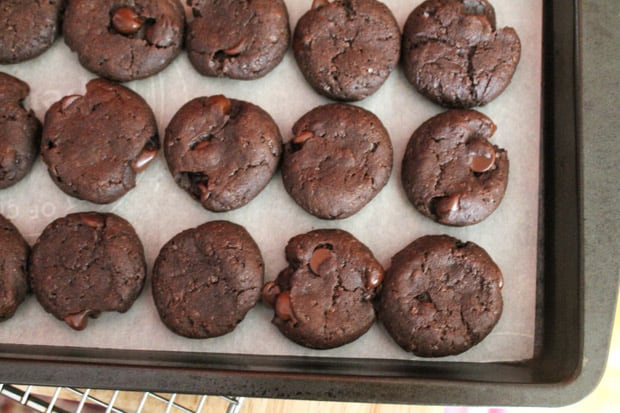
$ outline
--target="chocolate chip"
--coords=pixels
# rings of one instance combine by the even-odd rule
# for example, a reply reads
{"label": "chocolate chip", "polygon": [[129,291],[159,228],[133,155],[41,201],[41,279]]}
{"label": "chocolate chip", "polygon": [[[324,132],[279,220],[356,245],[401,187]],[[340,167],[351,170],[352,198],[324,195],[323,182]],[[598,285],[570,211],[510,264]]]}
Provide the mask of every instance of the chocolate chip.
{"label": "chocolate chip", "polygon": [[124,35],[129,35],[134,34],[138,32],[142,26],[142,20],[133,8],[129,7],[120,7],[114,11],[112,18],[112,24],[115,30],[120,33]]}
{"label": "chocolate chip", "polygon": [[278,295],[275,304],[275,312],[277,317],[284,321],[292,320],[290,321],[297,322],[293,312],[290,299],[290,291],[284,291]]}
{"label": "chocolate chip", "polygon": [[369,289],[374,289],[378,287],[382,283],[384,276],[384,272],[381,270],[376,270],[367,275],[366,288]]}
{"label": "chocolate chip", "polygon": [[242,39],[238,44],[234,46],[227,49],[223,50],[223,53],[229,56],[235,56],[240,54],[245,51],[247,47],[247,43],[248,43],[246,39]]}
{"label": "chocolate chip", "polygon": [[468,144],[469,165],[473,172],[480,173],[485,172],[489,170],[495,165],[496,153],[492,145],[485,140],[476,139]]}
{"label": "chocolate chip", "polygon": [[310,259],[309,264],[310,269],[315,275],[320,275],[320,268],[322,264],[331,258],[333,254],[331,250],[325,247],[320,247],[315,249]]}
{"label": "chocolate chip", "polygon": [[278,296],[281,292],[280,287],[273,281],[265,283],[261,291],[262,300],[268,305],[273,308],[275,305]]}
{"label": "chocolate chip", "polygon": [[93,318],[97,318],[101,312],[93,310],[85,310],[79,313],[69,315],[64,318],[64,321],[72,328],[76,330],[82,330],[86,328],[89,317]]}
{"label": "chocolate chip", "polygon": [[292,139],[292,142],[297,145],[302,145],[308,140],[314,137],[314,133],[311,131],[305,130],[303,131],[302,131],[298,134]]}
{"label": "chocolate chip", "polygon": [[229,99],[223,95],[213,95],[215,96],[211,96],[207,99],[207,103],[208,103],[215,106],[220,108],[221,112],[225,115],[229,114],[231,110],[231,103]]}
{"label": "chocolate chip", "polygon": [[453,194],[448,196],[437,198],[434,203],[436,215],[440,215],[440,216],[449,214],[450,212],[454,212],[459,210],[459,206],[460,196],[459,194]]}
{"label": "chocolate chip", "polygon": [[98,215],[94,214],[81,214],[80,218],[83,223],[93,228],[98,228],[102,226],[103,225],[103,221]]}

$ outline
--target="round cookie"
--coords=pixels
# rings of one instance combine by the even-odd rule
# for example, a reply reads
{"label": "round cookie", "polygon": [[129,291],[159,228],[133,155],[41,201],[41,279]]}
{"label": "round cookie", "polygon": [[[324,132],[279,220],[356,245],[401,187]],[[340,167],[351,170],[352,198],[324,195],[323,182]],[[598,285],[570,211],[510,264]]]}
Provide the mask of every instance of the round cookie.
{"label": "round cookie", "polygon": [[177,184],[202,204],[204,208],[217,212],[226,211],[240,207],[248,203],[266,186],[277,169],[282,149],[282,139],[278,128],[269,114],[257,106],[248,102],[227,98],[221,95],[196,98],[186,104],[175,114],[166,130],[164,145],[164,151],[169,168]]}
{"label": "round cookie", "polygon": [[301,71],[308,82],[317,92],[332,99],[347,101],[361,100],[377,91],[398,63],[401,44],[401,36],[397,22],[388,7],[376,0],[336,0],[330,3],[326,0],[315,0],[311,9],[300,18],[295,29],[293,41],[293,49],[296,60]]}
{"label": "round cookie", "polygon": [[0,214],[0,321],[6,320],[12,317],[18,307],[24,300],[29,290],[27,270],[28,268],[28,258],[30,251],[30,247],[14,225],[7,219]]}
{"label": "round cookie", "polygon": [[126,312],[138,297],[144,285],[146,274],[146,267],[143,246],[134,229],[127,221],[111,213],[86,212],[71,214],[55,220],[46,227],[33,247],[30,259],[30,283],[35,296],[44,309],[60,320],[65,321],[72,329],[81,330],[86,327],[89,317],[96,318],[102,312],[109,311]]}
{"label": "round cookie", "polygon": [[463,243],[447,235],[421,237],[393,256],[391,266],[386,272],[378,310],[379,318],[392,338],[404,349],[422,357],[440,357],[462,353],[483,340],[491,331],[501,316],[503,303],[501,292],[503,282],[501,271],[486,252],[479,246],[471,242]]}
{"label": "round cookie", "polygon": [[346,104],[327,104],[313,109],[296,122],[293,127],[293,138],[285,144],[281,172],[285,188],[295,201],[309,213],[323,219],[339,219],[351,216],[372,200],[388,181],[391,171],[393,160],[392,145],[387,131],[381,122],[374,114],[361,108]]}
{"label": "round cookie", "polygon": [[64,17],[63,28],[64,40],[71,50],[77,53],[81,65],[100,76],[121,82],[145,78],[161,71],[180,53],[184,35],[185,19],[184,8],[178,0],[143,0],[139,1],[121,0],[73,0],[68,3]]}
{"label": "round cookie", "polygon": [[103,204],[113,202],[121,197],[135,186],[137,173],[143,171],[157,155],[159,144],[156,121],[150,107],[138,94],[118,84],[101,79],[94,79],[87,84],[85,96],[70,95],[53,104],[47,112],[44,123],[41,146],[42,157],[48,168],[48,172],[58,187],[69,195],[95,203]]}
{"label": "round cookie", "polygon": [[212,221],[193,229],[186,230],[176,235],[163,246],[154,264],[152,281],[153,297],[162,322],[172,331],[183,336],[193,338],[207,338],[223,335],[233,330],[243,319],[247,313],[258,302],[264,275],[264,264],[258,247],[248,232],[242,227],[234,223],[223,221]]}
{"label": "round cookie", "polygon": [[24,82],[10,75],[0,72],[0,189],[9,187],[21,180],[31,169],[37,157],[41,128],[41,124],[32,110],[26,110],[22,102],[29,94],[29,86]]}
{"label": "round cookie", "polygon": [[383,268],[368,248],[349,233],[338,229],[322,229],[295,236],[287,244],[285,252],[289,266],[280,272],[275,281],[268,282],[263,286],[262,295],[263,301],[276,310],[272,321],[286,337],[303,346],[316,349],[327,349],[337,347],[353,341],[361,336],[371,327],[375,320],[375,312],[372,301],[383,279]]}
{"label": "round cookie", "polygon": [[194,19],[189,22],[186,39],[186,45],[190,62],[199,73],[208,76],[223,76],[235,79],[249,80],[263,77],[281,62],[287,50],[290,40],[289,18],[285,3],[281,0],[232,0],[228,1],[210,0],[199,0],[191,2]]}
{"label": "round cookie", "polygon": [[453,109],[435,116],[423,123],[412,135],[406,149],[402,164],[402,183],[407,196],[415,208],[424,215],[442,224],[457,226],[471,225],[482,221],[498,207],[504,195],[508,181],[509,164],[507,152],[488,142],[496,130],[496,125],[486,116],[476,111]]}
{"label": "round cookie", "polygon": [[402,58],[406,77],[422,95],[444,107],[467,108],[484,105],[497,97],[509,85],[520,59],[521,47],[519,38],[515,30],[509,27],[496,30],[495,13],[493,7],[485,0],[427,0],[414,9],[405,23],[403,35]]}
{"label": "round cookie", "polygon": [[45,1],[33,0],[3,0],[0,4],[0,64],[11,64],[21,62],[38,56],[51,47],[60,31],[60,20],[63,4],[63,0],[49,0]]}

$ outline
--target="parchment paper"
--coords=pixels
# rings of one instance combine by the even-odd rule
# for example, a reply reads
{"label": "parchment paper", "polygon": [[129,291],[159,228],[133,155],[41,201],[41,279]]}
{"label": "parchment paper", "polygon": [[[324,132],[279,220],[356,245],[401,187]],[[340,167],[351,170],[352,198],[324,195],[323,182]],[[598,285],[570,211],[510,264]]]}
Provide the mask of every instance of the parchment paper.
{"label": "parchment paper", "polygon": [[[0,191],[0,212],[17,226],[31,245],[52,220],[72,212],[93,210],[113,212],[131,221],[144,244],[149,270],[162,245],[180,231],[213,219],[226,219],[245,226],[261,248],[266,265],[266,280],[272,280],[285,265],[283,248],[292,236],[318,228],[341,228],[349,231],[368,246],[387,269],[394,254],[416,238],[428,234],[447,234],[479,244],[494,258],[504,274],[504,312],[493,332],[480,344],[464,354],[442,360],[485,361],[513,361],[531,358],[533,351],[535,310],[541,91],[542,0],[494,0],[498,27],[511,26],[517,30],[522,43],[521,61],[511,84],[503,94],[480,111],[491,117],[498,126],[493,142],[509,151],[510,175],[506,195],[498,210],[482,223],[467,228],[455,228],[439,225],[420,215],[408,202],[400,184],[401,162],[406,144],[413,131],[425,120],[443,110],[417,94],[397,68],[377,93],[357,104],[373,112],[384,122],[393,142],[395,164],[389,183],[378,196],[359,213],[345,220],[327,221],[313,218],[294,203],[285,191],[278,173],[262,193],[245,207],[232,212],[215,214],[205,210],[174,183],[161,154],[147,170],[139,175],[136,188],[114,204],[100,206],[68,197],[53,184],[42,161],[38,160],[31,173],[15,187]],[[193,340],[174,335],[160,322],[152,300],[149,277],[145,289],[130,311],[124,314],[108,313],[90,322],[86,330],[77,333],[44,311],[31,295],[13,318],[0,324],[0,343],[32,344],[100,348],[253,354],[408,359],[415,358],[396,346],[380,324],[375,324],[367,334],[351,344],[328,351],[309,350],[290,342],[270,322],[273,312],[260,302],[233,332],[220,338]],[[301,76],[290,49],[283,62],[265,78],[253,81],[239,81],[201,77],[191,66],[184,52],[163,72],[153,77],[125,84],[145,98],[154,110],[161,135],[172,116],[185,103],[194,97],[220,94],[258,104],[270,113],[279,125],[285,141],[291,138],[291,125],[308,110],[329,101],[314,92]],[[42,120],[47,108],[65,95],[83,93],[88,80],[95,77],[80,66],[75,56],[60,38],[50,50],[38,58],[23,64],[0,66],[0,70],[19,77],[31,85],[31,96],[26,102]],[[402,28],[408,14],[422,1],[386,0]],[[312,5],[310,0],[286,0],[293,29],[299,17]]]}

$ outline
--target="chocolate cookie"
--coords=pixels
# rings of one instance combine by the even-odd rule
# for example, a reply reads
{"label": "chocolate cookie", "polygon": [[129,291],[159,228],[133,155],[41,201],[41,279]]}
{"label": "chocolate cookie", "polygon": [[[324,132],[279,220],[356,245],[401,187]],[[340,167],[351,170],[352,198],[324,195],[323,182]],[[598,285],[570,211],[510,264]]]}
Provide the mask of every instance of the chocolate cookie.
{"label": "chocolate cookie", "polygon": [[393,159],[392,145],[387,131],[379,119],[373,114],[361,108],[346,104],[328,104],[313,109],[296,122],[293,128],[293,138],[285,145],[282,169],[282,178],[286,189],[296,202],[308,212],[320,218],[329,219],[340,219],[353,215],[371,200],[386,184],[390,176]]}
{"label": "chocolate cookie", "polygon": [[33,292],[44,309],[77,331],[86,328],[89,317],[96,318],[102,312],[109,311],[126,312],[137,298],[143,287],[146,274],[146,266],[143,247],[132,226],[125,220],[111,213],[88,212],[71,214],[55,220],[45,228],[33,247],[30,259],[30,281]]}
{"label": "chocolate cookie", "polygon": [[286,337],[303,346],[318,349],[334,348],[351,342],[363,335],[375,322],[375,312],[372,301],[383,279],[383,268],[367,247],[347,232],[337,229],[322,229],[295,236],[288,242],[285,252],[289,266],[280,273],[275,281],[268,282],[263,287],[262,293],[263,301],[276,310],[272,321]]}
{"label": "chocolate cookie", "polygon": [[51,47],[60,30],[60,20],[63,4],[63,0],[48,0],[44,1],[34,0],[3,0],[0,4],[0,64],[9,64],[21,62],[38,56]]}
{"label": "chocolate cookie", "polygon": [[183,42],[185,19],[184,8],[178,0],[102,0],[98,1],[82,0],[70,0],[64,16],[63,32],[65,42],[77,55],[82,66],[100,76],[117,81],[126,81],[145,78],[161,71],[179,54]]}
{"label": "chocolate cookie", "polygon": [[135,186],[136,174],[144,170],[156,156],[159,148],[159,143],[155,118],[149,106],[138,94],[120,85],[101,79],[90,80],[86,87],[87,91],[84,96],[76,95],[67,96],[51,106],[46,115],[42,134],[41,151],[50,175],[59,188],[69,195],[96,203],[109,203],[118,199]]}
{"label": "chocolate cookie", "polygon": [[22,103],[29,93],[29,86],[21,80],[7,74],[0,72],[0,189],[8,187],[18,182],[30,171],[37,156],[41,129],[41,124],[32,110],[26,110]]}
{"label": "chocolate cookie", "polygon": [[409,16],[404,27],[403,40],[403,59],[405,75],[419,92],[431,100],[445,107],[466,108],[484,105],[498,96],[510,83],[519,61],[521,49],[519,37],[513,28],[508,27],[497,30],[494,9],[486,0],[427,0],[416,8]]}
{"label": "chocolate cookie", "polygon": [[6,320],[12,317],[18,307],[24,300],[29,290],[27,270],[30,247],[14,225],[0,214],[0,321]]}
{"label": "chocolate cookie", "polygon": [[348,101],[360,100],[376,92],[387,78],[398,62],[400,53],[400,33],[397,22],[389,9],[382,3],[376,0],[336,0],[332,2],[325,0],[315,0],[311,9],[300,18],[295,29],[293,43],[294,54],[301,71],[310,85],[319,93],[332,99]]}
{"label": "chocolate cookie", "polygon": [[503,303],[501,292],[503,283],[501,271],[486,252],[479,246],[471,242],[463,243],[452,237],[442,235],[420,237],[393,257],[391,266],[386,272],[378,311],[380,320],[394,340],[404,349],[422,357],[438,357],[462,353],[483,340],[491,331],[501,316]]}
{"label": "chocolate cookie", "polygon": [[166,131],[164,151],[169,168],[177,184],[203,205],[207,209],[218,212],[238,208],[248,203],[266,186],[277,169],[282,149],[282,139],[278,128],[270,115],[260,108],[248,102],[227,98],[221,95],[208,97],[199,97],[185,104],[173,117]]}
{"label": "chocolate cookie", "polygon": [[248,232],[239,225],[224,221],[212,221],[195,228],[184,231],[172,238],[161,250],[154,264],[152,284],[154,301],[161,319],[166,326],[177,334],[192,338],[206,338],[220,336],[232,331],[258,301],[264,274],[264,264],[258,247]]}
{"label": "chocolate cookie", "polygon": [[267,74],[281,62],[287,50],[290,40],[289,20],[286,5],[282,0],[231,0],[227,1],[211,0],[195,0],[190,2],[194,18],[189,22],[186,40],[189,59],[196,70],[205,76],[223,76],[235,79],[249,80],[259,78]]}
{"label": "chocolate cookie", "polygon": [[509,163],[506,151],[488,142],[489,138],[495,133],[496,125],[486,116],[474,110],[451,110],[440,114],[426,121],[413,133],[407,146],[402,165],[402,183],[408,198],[418,211],[437,222],[448,225],[463,226],[478,223],[491,214],[499,205],[504,195],[508,180]]}

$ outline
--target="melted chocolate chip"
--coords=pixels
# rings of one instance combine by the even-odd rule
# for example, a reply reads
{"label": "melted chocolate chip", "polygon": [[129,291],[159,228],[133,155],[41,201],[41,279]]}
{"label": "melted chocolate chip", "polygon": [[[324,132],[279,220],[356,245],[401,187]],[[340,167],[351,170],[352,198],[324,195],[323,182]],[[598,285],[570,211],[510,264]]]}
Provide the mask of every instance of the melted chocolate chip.
{"label": "melted chocolate chip", "polygon": [[130,35],[134,34],[138,32],[142,26],[142,20],[138,14],[133,8],[129,7],[120,7],[113,12],[112,19],[112,24],[115,30],[120,33],[124,35]]}
{"label": "melted chocolate chip", "polygon": [[460,195],[458,194],[453,194],[448,196],[437,198],[434,204],[435,208],[435,213],[438,215],[446,215],[452,212],[458,211],[459,207]]}
{"label": "melted chocolate chip", "polygon": [[320,275],[320,268],[323,263],[327,261],[331,258],[333,254],[331,250],[327,248],[323,247],[318,247],[313,253],[309,262],[309,266],[311,271],[316,275]]}
{"label": "melted chocolate chip", "polygon": [[468,144],[469,165],[472,170],[477,173],[482,173],[488,171],[495,165],[496,153],[492,145],[485,140],[476,139]]}
{"label": "melted chocolate chip", "polygon": [[280,319],[284,321],[290,321],[297,322],[293,312],[290,299],[290,291],[284,291],[278,295],[275,304],[275,310],[276,316]]}
{"label": "melted chocolate chip", "polygon": [[268,305],[273,308],[275,305],[278,296],[281,292],[280,288],[273,280],[264,284],[261,291],[262,300]]}
{"label": "melted chocolate chip", "polygon": [[223,95],[215,95],[208,98],[207,101],[210,104],[220,108],[221,112],[225,115],[229,114],[231,110],[231,103],[229,99]]}
{"label": "melted chocolate chip", "polygon": [[64,321],[72,328],[79,331],[87,328],[88,318],[97,318],[101,312],[94,310],[85,310],[79,313],[69,315],[64,318]]}

